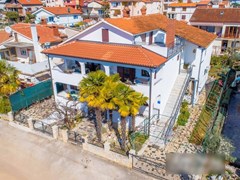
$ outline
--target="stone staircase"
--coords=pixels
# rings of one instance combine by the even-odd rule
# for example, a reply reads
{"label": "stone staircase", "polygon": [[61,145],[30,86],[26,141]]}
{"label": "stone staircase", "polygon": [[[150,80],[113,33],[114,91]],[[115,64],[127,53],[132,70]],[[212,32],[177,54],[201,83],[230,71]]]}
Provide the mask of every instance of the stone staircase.
{"label": "stone staircase", "polygon": [[188,73],[186,72],[181,72],[178,76],[175,82],[168,99],[167,103],[163,112],[161,115],[161,118],[151,125],[150,140],[150,144],[155,145],[156,145],[162,148],[165,146],[163,137],[167,127],[168,122],[169,124],[170,118],[176,109],[176,106],[180,99],[179,98],[186,83],[186,79],[188,78]]}

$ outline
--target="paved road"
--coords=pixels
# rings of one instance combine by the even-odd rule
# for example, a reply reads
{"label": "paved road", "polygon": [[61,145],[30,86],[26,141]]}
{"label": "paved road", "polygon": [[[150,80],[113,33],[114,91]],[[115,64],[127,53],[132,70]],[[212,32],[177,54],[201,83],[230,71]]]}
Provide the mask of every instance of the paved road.
{"label": "paved road", "polygon": [[[46,139],[17,129],[9,126],[7,122],[0,121],[0,180],[73,180],[102,180],[102,179],[106,180],[111,179],[120,180],[122,179],[127,180],[131,180],[152,179],[112,163],[104,160],[86,152],[82,151],[80,147],[76,147],[72,145],[63,143],[58,141],[51,141]],[[86,169],[86,161],[90,161]]]}

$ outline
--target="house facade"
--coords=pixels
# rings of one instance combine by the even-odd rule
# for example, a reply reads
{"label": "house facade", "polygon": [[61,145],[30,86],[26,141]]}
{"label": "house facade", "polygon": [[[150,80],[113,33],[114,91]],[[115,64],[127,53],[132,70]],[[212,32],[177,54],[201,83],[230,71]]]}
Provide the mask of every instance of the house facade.
{"label": "house facade", "polygon": [[22,83],[26,85],[32,85],[37,83],[43,80],[50,78],[49,67],[46,55],[40,52],[46,48],[47,48],[62,42],[61,34],[59,32],[57,28],[40,25],[34,25],[23,23],[19,23],[7,28],[8,33],[4,33],[8,35],[8,39],[2,42],[0,48],[0,59],[5,60],[14,67],[22,73],[19,76]]}
{"label": "house facade", "polygon": [[[211,34],[185,24],[185,23],[167,19],[164,15],[158,14],[128,18],[123,18],[105,19],[69,39],[57,47],[46,50],[42,53],[48,54],[50,60],[53,83],[55,99],[57,102],[66,103],[70,101],[78,100],[78,86],[80,81],[91,71],[102,70],[108,75],[118,73],[122,81],[130,86],[135,90],[142,93],[149,98],[147,105],[142,107],[139,115],[136,120],[137,125],[141,123],[144,118],[153,118],[160,119],[160,123],[165,123],[171,126],[169,118],[165,118],[176,111],[175,104],[179,103],[185,88],[189,85],[191,79],[191,95],[192,103],[195,103],[199,94],[203,88],[207,79],[212,49],[212,42],[216,36]],[[114,121],[119,121],[120,117],[118,113],[114,111]],[[86,112],[86,106],[83,102],[79,107]],[[191,33],[184,32],[183,29],[187,31]],[[129,116],[128,121],[132,120]]]}
{"label": "house facade", "polygon": [[141,15],[145,15],[158,13],[162,13],[162,6],[163,6],[161,1],[157,1],[155,0],[151,1],[147,0],[137,1],[131,1],[115,0],[111,0],[109,1],[110,9],[110,17],[113,18],[128,17]]}
{"label": "house facade", "polygon": [[43,5],[41,1],[39,0],[7,0],[5,3],[5,7],[3,8],[7,11],[16,12],[18,12],[20,19],[24,19],[27,13],[31,13],[43,7]]}
{"label": "house facade", "polygon": [[224,52],[229,48],[233,48],[235,50],[239,50],[240,48],[240,9],[238,8],[213,8],[211,9],[196,9],[196,10],[191,18],[189,23],[193,26],[197,27],[206,31],[217,35],[217,39],[214,41],[213,50],[213,54],[219,55],[220,54]]}
{"label": "house facade", "polygon": [[66,26],[74,26],[74,24],[75,24],[82,21],[81,12],[80,10],[77,10],[71,7],[43,7],[32,14],[36,16],[35,21],[37,23],[41,23],[54,24]]}
{"label": "house facade", "polygon": [[104,15],[104,3],[108,3],[107,2],[99,1],[85,1],[84,6],[82,8],[83,12],[83,16],[87,18],[96,19],[96,20],[103,17]]}

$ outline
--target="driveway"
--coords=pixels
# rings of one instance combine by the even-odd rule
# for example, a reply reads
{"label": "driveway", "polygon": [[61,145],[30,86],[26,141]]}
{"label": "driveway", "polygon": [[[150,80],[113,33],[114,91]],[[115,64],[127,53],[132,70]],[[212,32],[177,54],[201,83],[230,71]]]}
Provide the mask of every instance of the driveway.
{"label": "driveway", "polygon": [[8,125],[8,122],[0,121],[0,179],[15,180],[83,180],[88,179],[105,180],[112,179],[119,180],[123,179],[132,180],[153,179],[143,175],[102,159],[94,155],[84,151],[79,147],[61,142],[60,141],[50,140],[22,131]]}

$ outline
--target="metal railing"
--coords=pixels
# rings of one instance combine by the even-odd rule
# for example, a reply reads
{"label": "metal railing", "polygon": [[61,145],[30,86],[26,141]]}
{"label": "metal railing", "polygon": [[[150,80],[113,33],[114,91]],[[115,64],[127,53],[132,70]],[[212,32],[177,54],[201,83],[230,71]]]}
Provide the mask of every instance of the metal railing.
{"label": "metal railing", "polygon": [[52,126],[41,121],[35,120],[33,120],[33,128],[36,130],[47,134],[53,136],[52,127]]}
{"label": "metal railing", "polygon": [[169,142],[169,137],[174,125],[180,109],[183,98],[189,83],[191,77],[192,71],[192,66],[189,70],[188,68],[188,77],[185,79],[183,88],[182,89],[180,93],[181,95],[178,97],[177,102],[174,107],[173,109],[173,113],[170,117],[169,123],[166,124],[162,132],[161,139],[165,139],[164,140],[165,145],[168,140]]}
{"label": "metal railing", "polygon": [[168,59],[172,57],[182,50],[182,49],[184,45],[183,43],[179,43],[181,44],[177,44],[170,48],[168,48],[167,55]]}

